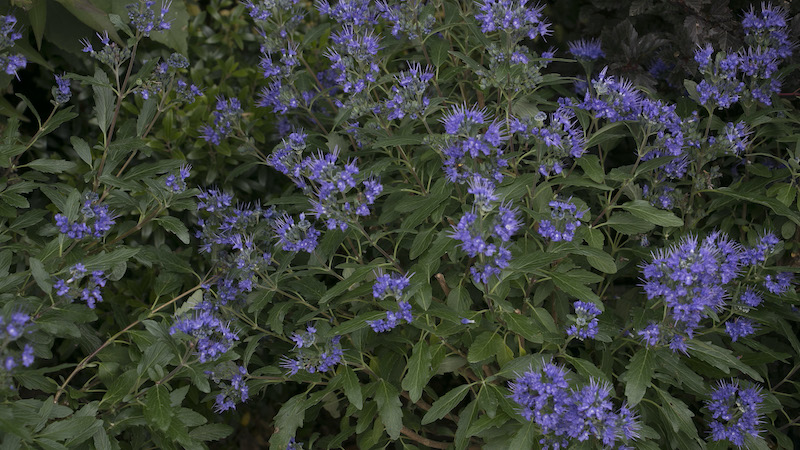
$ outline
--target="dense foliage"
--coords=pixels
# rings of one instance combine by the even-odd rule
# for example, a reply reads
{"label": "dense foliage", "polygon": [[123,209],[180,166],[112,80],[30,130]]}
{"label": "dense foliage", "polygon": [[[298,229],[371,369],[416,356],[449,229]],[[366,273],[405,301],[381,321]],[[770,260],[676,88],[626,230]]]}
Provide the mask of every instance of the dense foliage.
{"label": "dense foliage", "polygon": [[800,301],[795,290],[800,263],[800,122],[796,70],[797,11],[781,4],[732,5],[704,0],[682,2],[614,1],[532,3],[528,0],[321,0],[315,3],[286,0],[183,2],[75,0],[0,2],[1,125],[0,174],[0,445],[4,448],[515,448],[792,448],[799,435]]}

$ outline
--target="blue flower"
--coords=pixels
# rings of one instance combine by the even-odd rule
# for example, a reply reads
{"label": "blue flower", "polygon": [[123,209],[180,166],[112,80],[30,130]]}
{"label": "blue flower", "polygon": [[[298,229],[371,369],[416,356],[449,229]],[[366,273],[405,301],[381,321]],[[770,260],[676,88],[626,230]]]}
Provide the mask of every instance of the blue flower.
{"label": "blue flower", "polygon": [[575,301],[573,305],[575,310],[576,316],[574,319],[574,324],[567,328],[567,334],[582,340],[595,337],[599,331],[598,326],[599,322],[597,318],[601,313],[600,309],[592,302]]}
{"label": "blue flower", "polygon": [[70,80],[64,75],[60,76],[55,74],[56,85],[54,89],[54,95],[56,104],[63,104],[69,101],[71,97]]}
{"label": "blue flower", "polygon": [[160,8],[156,11],[153,7],[155,2],[151,0],[139,0],[139,2],[130,4],[126,6],[131,24],[139,32],[148,37],[152,31],[165,31],[171,29],[171,23],[164,18],[168,12],[171,5],[171,1],[162,3]]}
{"label": "blue flower", "polygon": [[755,333],[756,329],[752,320],[740,317],[732,321],[725,322],[726,331],[734,343],[739,338],[751,335]]}
{"label": "blue flower", "polygon": [[554,200],[549,203],[551,210],[551,219],[547,220],[543,220],[539,222],[538,233],[544,237],[554,242],[563,241],[572,241],[575,232],[580,225],[580,220],[586,211],[578,211],[577,206],[571,202],[571,198],[566,201]]}
{"label": "blue flower", "polygon": [[755,386],[744,388],[739,386],[738,380],[731,380],[730,382],[720,381],[717,388],[710,393],[711,400],[706,402],[708,408],[714,420],[710,423],[712,441],[719,441],[727,440],[738,448],[744,447],[746,437],[758,438],[759,431],[758,427],[763,422],[762,415],[759,411],[764,398],[760,387]]}
{"label": "blue flower", "polygon": [[579,60],[586,61],[593,61],[605,57],[605,55],[602,49],[600,40],[596,39],[586,40],[581,38],[581,40],[570,42],[568,45],[569,49],[569,53]]}
{"label": "blue flower", "polygon": [[0,68],[4,73],[14,76],[18,78],[17,71],[25,68],[27,64],[26,58],[20,54],[9,54],[5,51],[15,46],[15,41],[20,40],[23,35],[14,29],[18,20],[12,15],[0,16]]}

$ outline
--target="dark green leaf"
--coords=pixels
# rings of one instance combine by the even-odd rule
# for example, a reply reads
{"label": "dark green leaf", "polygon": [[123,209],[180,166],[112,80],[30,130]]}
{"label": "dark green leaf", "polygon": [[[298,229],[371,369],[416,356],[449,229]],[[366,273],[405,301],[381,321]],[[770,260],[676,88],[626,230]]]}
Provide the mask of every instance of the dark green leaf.
{"label": "dark green leaf", "polygon": [[446,394],[435,401],[423,417],[421,423],[424,425],[431,423],[444,417],[464,399],[469,391],[470,387],[469,385],[462,385],[453,389]]}
{"label": "dark green leaf", "polygon": [[75,163],[70,161],[47,159],[37,159],[23,166],[43,173],[61,173],[75,167]]}
{"label": "dark green leaf", "polygon": [[52,282],[51,278],[49,274],[46,270],[43,263],[38,259],[32,257],[29,261],[30,263],[31,272],[37,285],[47,294],[50,294],[52,287]]}
{"label": "dark green leaf", "polygon": [[363,408],[363,398],[361,386],[355,372],[348,366],[344,366],[341,374],[343,381],[343,385],[344,391],[350,403],[360,410]]}
{"label": "dark green leaf", "polygon": [[103,133],[107,133],[109,126],[110,126],[114,110],[114,93],[110,86],[110,81],[104,70],[97,66],[94,77],[97,83],[91,85],[94,93],[95,111],[98,125]]}
{"label": "dark green leaf", "polygon": [[487,359],[497,354],[497,349],[499,344],[502,344],[502,339],[495,333],[487,331],[479,335],[473,342],[469,349],[467,358],[470,363],[476,363]]}
{"label": "dark green leaf", "polygon": [[161,225],[164,229],[176,235],[179,239],[179,240],[185,244],[189,244],[190,240],[189,230],[179,219],[169,216],[162,216],[155,219],[155,221]]}
{"label": "dark green leaf", "polygon": [[378,407],[378,413],[386,429],[387,433],[392,440],[398,439],[402,428],[402,403],[399,398],[399,394],[394,386],[384,380],[379,380],[375,396]]}
{"label": "dark green leaf", "polygon": [[411,356],[408,361],[406,373],[402,381],[401,387],[409,393],[410,400],[415,403],[421,398],[422,392],[431,376],[431,365],[432,357],[429,345],[423,340],[414,345]]}
{"label": "dark green leaf", "polygon": [[643,348],[638,350],[631,360],[627,367],[627,371],[619,378],[626,382],[625,393],[629,403],[633,406],[640,402],[650,384],[655,368],[653,350],[647,348]]}
{"label": "dark green leaf", "polygon": [[645,220],[655,225],[658,225],[664,227],[679,227],[683,226],[683,220],[679,218],[672,213],[668,211],[661,210],[652,206],[649,202],[642,200],[635,200],[622,205],[621,207],[635,216]]}
{"label": "dark green leaf", "polygon": [[144,406],[144,416],[152,426],[165,431],[169,428],[174,412],[170,404],[169,392],[166,386],[162,384],[158,384],[149,389],[146,398]]}
{"label": "dark green leaf", "polygon": [[233,428],[228,425],[222,424],[206,424],[198,427],[189,432],[189,436],[194,439],[201,441],[215,441],[226,438],[233,432]]}

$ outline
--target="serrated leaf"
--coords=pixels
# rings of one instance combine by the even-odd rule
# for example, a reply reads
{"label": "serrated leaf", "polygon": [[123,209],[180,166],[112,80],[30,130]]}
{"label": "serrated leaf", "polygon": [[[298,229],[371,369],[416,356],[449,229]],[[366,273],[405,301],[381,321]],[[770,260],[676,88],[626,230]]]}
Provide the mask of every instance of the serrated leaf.
{"label": "serrated leaf", "polygon": [[703,192],[720,194],[741,200],[745,200],[768,207],[774,212],[791,220],[796,224],[800,225],[800,215],[791,208],[785,205],[776,199],[770,198],[757,193],[763,190],[755,190],[752,192],[747,192],[747,186],[738,186],[736,189],[732,188],[722,188],[703,191]]}
{"label": "serrated leaf", "polygon": [[361,385],[355,372],[348,366],[344,366],[342,370],[342,376],[344,392],[350,403],[360,410],[363,408],[363,397]]}
{"label": "serrated leaf", "polygon": [[455,408],[466,396],[469,391],[470,387],[469,385],[462,385],[453,389],[446,394],[435,401],[433,403],[431,407],[422,418],[421,423],[422,425],[426,425],[442,418]]}
{"label": "serrated leaf", "polygon": [[509,312],[504,314],[505,321],[509,329],[521,336],[530,342],[538,344],[543,343],[543,336],[540,327],[532,318],[519,314]]}
{"label": "serrated leaf", "polygon": [[163,228],[176,236],[179,240],[185,244],[189,244],[190,240],[190,236],[188,228],[177,218],[170,216],[164,216],[154,219]]}
{"label": "serrated leaf", "polygon": [[479,335],[473,342],[469,349],[467,358],[468,362],[473,363],[479,362],[487,359],[493,356],[497,353],[498,341],[500,341],[500,337],[495,333],[487,331]]}
{"label": "serrated leaf", "polygon": [[536,439],[539,435],[538,427],[534,422],[530,421],[523,424],[514,436],[514,437],[510,443],[508,448],[518,450],[533,449]]}
{"label": "serrated leaf", "polygon": [[52,173],[54,174],[63,172],[71,169],[75,167],[75,163],[70,161],[47,159],[37,159],[23,166],[43,173]]}
{"label": "serrated leaf", "polygon": [[384,380],[380,380],[377,387],[375,397],[378,407],[378,412],[382,422],[386,429],[387,433],[392,440],[398,439],[402,428],[402,403],[399,398],[399,394],[396,388],[391,384]]}
{"label": "serrated leaf", "polygon": [[409,393],[409,398],[415,404],[421,397],[423,390],[431,376],[431,365],[432,357],[429,346],[425,341],[421,341],[414,345],[411,356],[408,361],[406,373],[400,386]]}
{"label": "serrated leaf", "polygon": [[326,303],[345,292],[355,284],[363,280],[369,274],[375,270],[377,266],[370,265],[370,266],[359,267],[354,270],[352,274],[351,274],[328,290],[319,300],[319,304],[322,305]]}
{"label": "serrated leaf", "polygon": [[664,227],[679,227],[683,226],[683,220],[679,218],[669,211],[661,210],[653,206],[649,202],[642,200],[635,200],[622,205],[621,207],[635,216],[645,220],[655,225],[658,225]]}
{"label": "serrated leaf", "polygon": [[617,269],[615,261],[613,257],[601,249],[587,246],[581,246],[570,250],[570,253],[582,255],[586,257],[591,266],[600,271],[609,274],[613,274],[617,272]]}
{"label": "serrated leaf", "polygon": [[270,448],[279,449],[286,449],[290,439],[295,436],[297,429],[303,425],[306,409],[310,406],[305,393],[301,393],[291,398],[283,404],[275,417],[275,427],[276,431],[270,438]]}
{"label": "serrated leaf", "polygon": [[638,350],[631,360],[627,367],[628,370],[622,374],[621,379],[626,382],[625,390],[625,394],[632,407],[640,402],[651,382],[655,367],[653,350],[647,348],[643,348]]}
{"label": "serrated leaf", "polygon": [[572,272],[565,273],[551,272],[545,272],[553,281],[555,285],[567,294],[581,300],[599,301],[599,297],[583,282],[587,281],[585,277],[579,274],[574,273]]}
{"label": "serrated leaf", "polygon": [[231,426],[223,424],[207,424],[198,427],[189,432],[189,436],[194,439],[201,441],[215,441],[226,438],[233,432],[233,428]]}
{"label": "serrated leaf", "polygon": [[603,183],[604,181],[605,175],[599,163],[599,158],[595,155],[586,154],[577,160],[578,165],[583,169],[585,174],[593,181],[597,183]]}
{"label": "serrated leaf", "polygon": [[671,395],[660,389],[655,389],[662,401],[661,402],[662,407],[659,409],[667,420],[666,423],[671,425],[674,432],[682,431],[690,437],[698,437],[698,432],[691,419],[694,415],[684,402],[671,396]]}
{"label": "serrated leaf", "polygon": [[83,162],[92,167],[92,157],[90,148],[87,142],[79,137],[73,136],[70,141],[74,149]]}
{"label": "serrated leaf", "polygon": [[103,133],[107,133],[109,127],[112,119],[114,107],[114,96],[113,91],[110,86],[110,81],[104,70],[97,66],[94,76],[96,83],[92,83],[92,89],[94,93],[95,108],[95,112],[98,125]]}
{"label": "serrated leaf", "polygon": [[757,381],[763,382],[763,379],[757,371],[742,362],[734,356],[732,351],[715,345],[708,342],[700,341],[696,339],[688,340],[687,345],[691,355],[708,363],[714,367],[724,371],[729,374],[730,368],[734,368],[742,372]]}
{"label": "serrated leaf", "polygon": [[143,411],[145,419],[153,426],[165,432],[169,428],[174,412],[170,404],[169,392],[166,386],[161,383],[152,387],[147,393]]}
{"label": "serrated leaf", "polygon": [[613,214],[605,224],[610,226],[615,230],[623,234],[630,235],[648,232],[654,228],[653,224],[645,220],[626,212],[618,212]]}
{"label": "serrated leaf", "polygon": [[43,263],[39,259],[31,257],[29,261],[32,274],[36,283],[46,294],[50,294],[52,290],[52,282],[49,274],[46,270]]}

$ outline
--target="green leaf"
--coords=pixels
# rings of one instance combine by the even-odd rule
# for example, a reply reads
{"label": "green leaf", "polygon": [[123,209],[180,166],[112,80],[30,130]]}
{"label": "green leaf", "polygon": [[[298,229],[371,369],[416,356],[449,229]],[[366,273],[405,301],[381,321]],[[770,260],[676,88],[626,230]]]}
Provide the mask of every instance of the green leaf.
{"label": "green leaf", "polygon": [[201,441],[215,441],[223,439],[232,434],[233,430],[231,426],[223,424],[206,424],[193,429],[188,435],[192,438]]}
{"label": "green leaf", "polygon": [[471,385],[462,385],[453,389],[446,394],[435,401],[433,403],[431,407],[422,418],[421,423],[422,425],[426,425],[442,418],[446,415],[464,399],[469,391]]}
{"label": "green leaf", "polygon": [[101,404],[105,403],[110,405],[114,405],[135,389],[138,381],[137,369],[131,369],[114,379],[113,383],[109,387],[102,400]]}
{"label": "green leaf", "polygon": [[169,392],[166,386],[161,383],[152,387],[147,393],[144,408],[144,417],[151,425],[165,432],[169,428],[174,412],[170,404]]}
{"label": "green leaf", "polygon": [[275,431],[270,438],[270,449],[286,449],[290,439],[295,436],[297,429],[303,425],[306,409],[310,406],[305,393],[301,393],[291,398],[285,402],[275,417]]}
{"label": "green leaf", "polygon": [[363,396],[361,387],[357,375],[349,366],[344,366],[341,374],[343,381],[343,385],[344,391],[350,403],[360,410],[363,408]]}
{"label": "green leaf", "polygon": [[156,222],[160,224],[162,228],[174,234],[185,244],[189,244],[190,240],[189,230],[179,219],[169,216],[162,216],[155,219]]}
{"label": "green leaf", "polygon": [[742,372],[757,381],[763,382],[763,379],[758,372],[742,362],[734,356],[732,351],[715,345],[708,342],[700,341],[696,339],[692,339],[688,341],[688,348],[692,356],[694,356],[708,363],[713,367],[717,368],[725,372],[726,374],[730,372],[730,368],[734,368]]}
{"label": "green leaf", "polygon": [[[599,301],[599,297],[585,284],[588,280],[585,276],[573,270],[573,271],[567,273],[549,272],[543,272],[551,277],[556,286],[558,287],[567,294],[580,300]],[[583,271],[581,272],[588,273],[587,271]]]}
{"label": "green leaf", "polygon": [[550,263],[563,256],[563,255],[557,252],[554,253],[537,251],[525,253],[525,254],[518,258],[513,258],[509,266],[509,270],[517,272],[529,273],[538,269],[548,266]]}
{"label": "green leaf", "polygon": [[52,290],[52,283],[51,278],[49,274],[46,270],[43,263],[38,259],[31,257],[29,261],[32,274],[36,283],[45,293],[49,295]]}
{"label": "green leaf", "polygon": [[367,322],[370,321],[382,319],[386,317],[386,312],[382,311],[373,311],[360,314],[353,319],[349,320],[338,325],[332,329],[331,333],[334,335],[346,335],[358,330],[365,328],[368,326]]}
{"label": "green leaf", "polygon": [[392,440],[398,439],[402,428],[402,403],[399,398],[399,394],[396,388],[391,384],[383,380],[379,380],[375,396],[378,407],[378,413],[386,429],[387,433]]}
{"label": "green leaf", "polygon": [[103,133],[107,133],[112,119],[114,108],[114,94],[110,85],[110,81],[104,70],[97,66],[94,77],[96,83],[91,84],[94,93],[95,111],[98,125]]}
{"label": "green leaf", "polygon": [[590,265],[600,271],[609,274],[613,274],[617,272],[617,269],[615,261],[613,257],[601,249],[587,246],[581,246],[570,250],[570,253],[582,255],[586,257]]}
{"label": "green leaf", "polygon": [[450,45],[447,40],[439,38],[435,35],[428,37],[427,44],[430,49],[430,58],[435,67],[438,68],[446,61],[449,55]]}
{"label": "green leaf", "polygon": [[94,426],[98,422],[103,423],[94,417],[82,416],[74,416],[65,420],[54,422],[49,425],[37,436],[37,440],[46,439],[57,441],[69,439],[81,433]]}
{"label": "green leaf", "polygon": [[532,318],[511,312],[506,312],[503,316],[507,325],[510,330],[526,339],[530,342],[540,344],[544,341],[539,325]]}
{"label": "green leaf", "polygon": [[118,43],[122,43],[122,41],[108,18],[108,12],[99,8],[90,0],[56,0],[63,6],[76,18],[91,28],[98,32],[102,32],[107,31],[112,39]]}
{"label": "green leaf", "polygon": [[170,22],[170,29],[165,31],[151,33],[150,39],[165,45],[184,55],[187,55],[188,49],[187,38],[188,40],[188,24],[190,16],[186,7],[186,2],[182,1],[178,2],[173,2],[166,17]]}
{"label": "green leaf", "polygon": [[83,161],[92,168],[92,157],[90,148],[87,142],[79,137],[73,136],[70,140],[73,148],[81,159]]}
{"label": "green leaf", "polygon": [[468,362],[473,363],[479,362],[487,359],[497,354],[498,342],[502,343],[500,338],[495,332],[486,331],[479,335],[473,342],[469,349],[467,358]]}
{"label": "green leaf", "polygon": [[423,340],[414,345],[411,356],[408,361],[406,372],[401,384],[402,389],[406,390],[409,394],[410,402],[416,403],[421,397],[423,390],[431,376],[431,365],[432,357],[429,345]]}
{"label": "green leaf", "polygon": [[83,261],[88,271],[99,270],[107,270],[120,263],[125,262],[139,253],[140,248],[130,248],[120,247],[108,253],[102,253],[88,257]]}
{"label": "green leaf", "polygon": [[644,348],[638,350],[631,360],[627,367],[627,371],[619,378],[626,382],[625,393],[629,403],[634,406],[640,402],[651,382],[655,367],[655,359],[652,349]]}
{"label": "green leaf", "polygon": [[47,13],[47,0],[33,0],[33,3],[28,13],[31,26],[37,45],[37,49],[41,51],[41,45],[46,23]]}
{"label": "green leaf", "polygon": [[629,213],[623,212],[619,212],[612,215],[608,221],[605,224],[610,226],[618,232],[627,235],[631,235],[648,232],[654,228],[653,224],[640,218],[636,217]]}
{"label": "green leaf", "polygon": [[599,158],[594,155],[586,154],[577,160],[579,166],[583,169],[585,174],[593,181],[597,183],[603,183],[604,181],[605,175],[599,163]]}
{"label": "green leaf", "polygon": [[532,449],[534,447],[536,439],[539,435],[538,426],[532,421],[524,423],[514,436],[513,440],[509,444],[508,448],[518,450]]}
{"label": "green leaf", "polygon": [[155,97],[153,97],[146,99],[137,118],[137,137],[144,137],[144,133],[150,123],[153,119],[155,115],[158,103]]}
{"label": "green leaf", "polygon": [[331,300],[347,291],[355,284],[363,280],[366,276],[374,271],[378,267],[375,265],[364,266],[356,268],[353,273],[346,277],[331,288],[320,298],[319,303],[321,305],[325,304]]}
{"label": "green leaf", "polygon": [[660,389],[655,389],[661,399],[662,407],[659,409],[666,419],[665,423],[670,424],[674,432],[682,431],[690,437],[697,437],[698,433],[696,428],[693,423],[692,418],[694,415],[684,402],[671,396],[671,395]]}
{"label": "green leaf", "polygon": [[644,200],[635,200],[622,205],[621,207],[635,216],[645,220],[655,225],[658,225],[664,227],[679,227],[683,226],[683,220],[679,218],[669,211],[661,210],[653,206],[648,202]]}
{"label": "green leaf", "polygon": [[768,207],[774,212],[791,220],[796,224],[800,225],[800,215],[796,211],[780,202],[779,200],[757,194],[763,190],[759,189],[748,192],[747,186],[741,185],[735,189],[726,187],[717,189],[702,191],[705,193],[714,193],[724,195],[741,200],[745,200]]}
{"label": "green leaf", "polygon": [[75,167],[75,163],[70,161],[47,159],[38,159],[20,167],[26,167],[44,173],[61,173]]}

